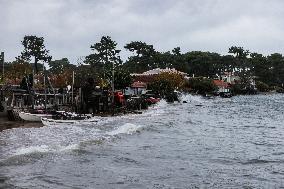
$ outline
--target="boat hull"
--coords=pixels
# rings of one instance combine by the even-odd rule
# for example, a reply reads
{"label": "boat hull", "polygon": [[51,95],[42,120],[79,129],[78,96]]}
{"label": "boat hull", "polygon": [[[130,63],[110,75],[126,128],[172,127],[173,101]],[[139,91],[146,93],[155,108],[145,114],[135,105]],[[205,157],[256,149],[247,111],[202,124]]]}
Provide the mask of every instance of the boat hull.
{"label": "boat hull", "polygon": [[41,123],[42,121],[43,125],[48,126],[52,126],[69,125],[76,125],[89,124],[93,124],[99,121],[100,120],[96,117],[92,117],[92,118],[80,120],[61,120],[46,118],[41,118]]}
{"label": "boat hull", "polygon": [[19,112],[19,116],[22,120],[32,122],[41,122],[41,119],[44,118],[52,118],[52,114],[35,114],[24,112]]}

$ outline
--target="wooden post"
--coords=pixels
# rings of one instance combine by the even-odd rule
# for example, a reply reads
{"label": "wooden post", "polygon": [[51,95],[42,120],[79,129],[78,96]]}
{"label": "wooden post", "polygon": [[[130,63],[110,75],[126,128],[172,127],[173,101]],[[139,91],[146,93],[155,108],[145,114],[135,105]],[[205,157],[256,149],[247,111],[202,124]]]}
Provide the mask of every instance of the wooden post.
{"label": "wooden post", "polygon": [[83,105],[82,93],[82,89],[80,87],[79,90],[79,95],[77,105],[77,107],[80,107],[76,109],[78,110],[76,111],[80,110],[78,111],[82,111],[83,107],[82,109]]}
{"label": "wooden post", "polygon": [[73,107],[74,98],[73,100],[74,96],[74,70],[72,73],[72,105]]}
{"label": "wooden post", "polygon": [[114,107],[115,109],[114,104],[114,89],[115,91],[114,86],[114,63],[112,63],[112,84],[111,82],[112,90],[112,115],[114,115]]}
{"label": "wooden post", "polygon": [[44,62],[43,64],[43,69],[44,83],[44,91],[45,95],[44,93],[45,97],[45,104],[44,102],[45,114],[47,110],[47,95],[46,84],[46,80],[45,76],[46,78],[45,71]]}
{"label": "wooden post", "polygon": [[4,61],[5,63],[4,58],[4,52],[1,52],[1,56],[2,68],[2,81],[4,81]]}
{"label": "wooden post", "polygon": [[33,70],[32,74],[33,72],[32,77],[32,92],[31,96],[32,100],[32,109],[35,109],[35,90],[34,83],[35,85],[34,78],[35,80],[34,76],[35,78],[34,68]]}

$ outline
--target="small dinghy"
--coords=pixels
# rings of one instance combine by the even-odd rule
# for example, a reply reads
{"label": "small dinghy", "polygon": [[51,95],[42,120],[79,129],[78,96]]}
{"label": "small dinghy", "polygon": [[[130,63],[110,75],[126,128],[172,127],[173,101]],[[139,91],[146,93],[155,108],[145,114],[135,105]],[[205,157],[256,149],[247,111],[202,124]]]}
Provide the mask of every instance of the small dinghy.
{"label": "small dinghy", "polygon": [[41,118],[41,122],[46,126],[52,126],[67,125],[71,125],[76,124],[74,125],[87,124],[92,124],[98,122],[100,119],[96,116],[97,117],[93,117],[89,115],[82,114],[78,114],[67,112],[56,112],[61,114],[56,115],[51,118],[44,118],[46,117]]}
{"label": "small dinghy", "polygon": [[97,118],[93,118],[95,117],[83,120],[60,120],[54,119],[42,118],[41,120],[43,124],[43,125],[48,126],[52,126],[69,125],[73,125],[92,124],[97,122],[100,120]]}
{"label": "small dinghy", "polygon": [[41,119],[44,118],[52,118],[53,115],[52,114],[40,113],[35,113],[23,112],[19,112],[19,116],[22,120],[32,122],[41,122]]}

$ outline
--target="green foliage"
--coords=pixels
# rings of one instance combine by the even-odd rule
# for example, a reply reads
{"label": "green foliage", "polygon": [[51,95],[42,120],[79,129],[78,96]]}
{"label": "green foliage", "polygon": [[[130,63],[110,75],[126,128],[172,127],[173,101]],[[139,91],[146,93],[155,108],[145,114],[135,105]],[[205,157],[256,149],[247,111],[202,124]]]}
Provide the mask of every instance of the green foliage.
{"label": "green foliage", "polygon": [[10,83],[15,84],[19,84],[19,81],[21,81],[23,77],[24,77],[32,73],[32,65],[26,62],[21,61],[17,60],[15,61],[10,63],[4,68],[6,69],[5,74],[5,79],[6,81],[10,81]]}
{"label": "green foliage", "polygon": [[284,93],[284,88],[282,87],[277,87],[275,88],[276,92],[280,93]]}
{"label": "green foliage", "polygon": [[250,56],[251,57],[249,60],[249,61],[251,65],[251,69],[252,75],[257,76],[258,80],[264,83],[271,83],[272,74],[273,73],[269,71],[269,66],[268,66],[266,57],[265,57],[261,54],[255,53],[251,53]]}
{"label": "green foliage", "polygon": [[237,57],[235,58],[243,59],[247,57],[250,53],[248,50],[244,50],[243,47],[239,47],[233,46],[229,48],[229,53],[231,53],[235,55]]}
{"label": "green foliage", "polygon": [[197,78],[191,78],[187,81],[186,86],[186,87],[191,89],[194,92],[200,94],[212,93],[217,90],[217,87],[214,85],[213,80],[205,78],[199,77]]}
{"label": "green foliage", "polygon": [[[213,79],[225,72],[232,72],[240,77],[241,81],[235,85],[233,90],[237,93],[241,93],[246,89],[250,88],[251,78],[257,78],[259,87],[259,90],[267,90],[267,86],[274,86],[283,87],[284,83],[284,58],[282,54],[276,53],[272,54],[267,57],[257,53],[251,53],[243,48],[234,46],[230,47],[228,52],[232,55],[222,55],[211,52],[194,51],[182,53],[180,47],[176,47],[171,50],[163,52],[159,52],[151,45],[141,41],[133,41],[123,46],[126,50],[133,53],[124,63],[119,56],[120,50],[117,50],[117,43],[108,36],[103,36],[98,43],[91,45],[92,53],[86,57],[84,61],[87,65],[81,64],[77,66],[70,64],[67,58],[51,61],[51,56],[48,55],[49,51],[45,49],[43,37],[31,36],[25,36],[22,42],[24,49],[21,54],[17,59],[23,62],[33,62],[36,71],[41,70],[42,62],[48,62],[50,68],[49,72],[54,75],[58,75],[62,74],[67,76],[71,70],[76,70],[75,77],[75,83],[79,87],[87,78],[93,77],[98,83],[104,81],[105,85],[109,85],[112,79],[112,69],[115,72],[114,77],[116,89],[122,89],[131,84],[131,78],[129,73],[141,73],[156,68],[174,68],[180,71],[187,73],[191,76],[204,77]],[[214,90],[209,79],[208,81],[198,79],[190,82],[194,85],[195,91],[201,93]],[[166,80],[161,80],[159,86],[164,86],[172,90],[170,82]],[[10,67],[5,65],[5,69],[8,71]]]}
{"label": "green foliage", "polygon": [[117,50],[117,43],[110,38],[112,37],[107,36],[103,36],[100,41],[100,42],[96,43],[93,45],[91,45],[91,49],[95,52],[94,53],[87,56],[84,62],[87,64],[90,64],[92,68],[101,78],[106,79],[110,81],[112,79],[112,75],[110,74],[111,70],[118,66],[122,64],[122,62],[119,55],[120,50]]}
{"label": "green foliage", "polygon": [[173,73],[168,73],[164,72],[166,73],[162,73],[156,76],[154,80],[148,87],[148,88],[152,90],[156,93],[158,94],[158,93],[162,96],[164,96],[166,94],[168,94],[174,92],[174,90],[178,89],[183,86],[184,82],[184,81],[183,77],[179,74]]}
{"label": "green foliage", "polygon": [[271,75],[270,75],[272,82],[278,86],[284,84],[284,59],[283,55],[278,53],[274,53],[267,57],[267,63],[269,66],[268,70],[269,70],[270,73],[271,71]]}
{"label": "green foliage", "polygon": [[222,66],[220,66],[221,58],[219,54],[215,53],[206,52],[196,51],[192,51],[194,52],[189,52],[185,54],[184,55],[186,63],[187,61],[188,66],[188,70],[184,70],[191,75],[194,75],[198,77],[202,77],[201,76],[205,77],[209,77],[213,78],[216,74],[221,72],[222,68]]}
{"label": "green foliage", "polygon": [[52,58],[52,57],[48,55],[49,51],[45,49],[44,40],[44,38],[43,37],[31,36],[25,36],[23,41],[22,42],[23,47],[24,45],[24,49],[19,57],[17,57],[18,60],[22,60],[28,62],[30,62],[32,57],[34,58],[34,63],[36,74],[38,71],[38,62],[42,61],[43,62],[49,62]]}
{"label": "green foliage", "polygon": [[101,79],[96,72],[92,66],[90,65],[79,64],[76,68],[75,73],[75,84],[74,82],[75,87],[82,87],[87,80],[89,78],[93,78],[97,81],[100,81]]}
{"label": "green foliage", "polygon": [[266,84],[264,82],[258,81],[256,82],[256,86],[258,90],[258,91],[263,92],[268,92],[270,89],[270,87]]}
{"label": "green foliage", "polygon": [[162,96],[174,92],[174,90],[179,89],[184,84],[184,80],[182,76],[180,74],[172,73],[165,73],[167,72],[157,75],[154,79],[154,81],[149,84],[148,88],[154,91],[154,93],[159,94]]}
{"label": "green foliage", "polygon": [[245,94],[244,90],[245,92],[245,90],[243,85],[238,83],[239,84],[236,84],[231,87],[231,91],[234,95],[241,94]]}
{"label": "green foliage", "polygon": [[148,70],[159,67],[158,66],[155,60],[156,56],[156,52],[157,53],[153,46],[154,45],[149,45],[143,42],[139,41],[134,41],[127,44],[126,44],[124,48],[130,51],[135,53],[136,54],[130,57],[129,58],[123,66],[131,72],[141,73]]}
{"label": "green foliage", "polygon": [[55,74],[61,74],[66,70],[75,70],[76,66],[72,64],[70,64],[69,60],[66,58],[61,58],[63,59],[51,61],[48,63],[50,68],[50,70],[49,68],[50,73]]}
{"label": "green foliage", "polygon": [[165,52],[156,52],[155,57],[155,63],[157,67],[165,69],[166,68],[174,68],[181,71],[186,72],[190,72],[190,65],[186,61],[185,56],[181,54],[180,49],[181,48],[177,47],[170,52],[171,51]]}
{"label": "green foliage", "polygon": [[114,85],[115,89],[124,89],[132,84],[133,79],[129,72],[125,70],[121,67],[115,69],[114,78]]}

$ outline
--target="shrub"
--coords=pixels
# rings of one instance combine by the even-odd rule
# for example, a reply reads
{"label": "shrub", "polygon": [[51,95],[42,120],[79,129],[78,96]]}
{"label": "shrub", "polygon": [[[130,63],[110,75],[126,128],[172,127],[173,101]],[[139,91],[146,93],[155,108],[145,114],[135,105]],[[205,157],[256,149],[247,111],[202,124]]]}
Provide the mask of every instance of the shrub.
{"label": "shrub", "polygon": [[213,80],[205,78],[204,78],[198,77],[200,78],[190,78],[188,81],[187,85],[196,93],[201,94],[212,93],[217,90],[217,86],[215,84],[214,86]]}
{"label": "shrub", "polygon": [[282,87],[276,86],[275,88],[276,92],[280,93],[284,93],[284,89]]}
{"label": "shrub", "polygon": [[270,91],[270,88],[266,83],[259,81],[256,82],[256,86],[258,90],[258,91],[262,92],[266,92]]}
{"label": "shrub", "polygon": [[164,94],[173,92],[174,90],[179,89],[183,86],[184,81],[183,77],[179,74],[173,73],[161,73],[154,78],[154,81],[149,84],[149,89],[153,90],[154,92],[163,96]]}

